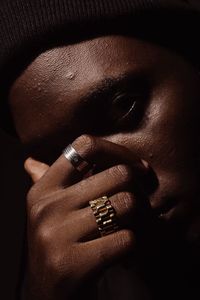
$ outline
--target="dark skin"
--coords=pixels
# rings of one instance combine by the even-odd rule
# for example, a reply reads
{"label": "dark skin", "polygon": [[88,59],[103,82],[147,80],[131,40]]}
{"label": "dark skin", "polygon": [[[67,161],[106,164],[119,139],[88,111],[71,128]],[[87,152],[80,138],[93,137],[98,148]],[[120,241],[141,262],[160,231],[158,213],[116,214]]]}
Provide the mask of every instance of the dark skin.
{"label": "dark skin", "polygon": [[[36,160],[26,160],[25,167],[34,183],[27,197],[29,260],[29,280],[31,287],[27,287],[27,294],[30,299],[69,299],[74,293],[76,287],[88,280],[88,276],[96,274],[107,266],[127,256],[136,246],[136,229],[140,236],[140,227],[145,228],[154,223],[154,218],[169,228],[173,225],[182,238],[193,238],[198,231],[199,209],[199,182],[198,178],[199,168],[199,100],[200,96],[199,75],[196,69],[181,57],[156,45],[123,36],[107,36],[68,46],[53,49],[38,56],[19,77],[13,84],[10,90],[9,101],[17,132],[29,155]],[[103,195],[108,195],[117,214],[120,227],[119,231],[103,238],[99,236],[94,217],[87,202]],[[60,153],[70,142],[83,157],[97,165],[97,171],[89,178],[83,178],[62,155],[57,159]],[[162,230],[158,229],[159,234],[152,232],[152,244],[159,242],[159,235],[162,241]],[[142,221],[135,225],[134,221],[139,215]],[[152,187],[152,175],[156,184]],[[152,254],[156,255],[156,251],[152,248]],[[135,193],[135,185],[139,193]]]}

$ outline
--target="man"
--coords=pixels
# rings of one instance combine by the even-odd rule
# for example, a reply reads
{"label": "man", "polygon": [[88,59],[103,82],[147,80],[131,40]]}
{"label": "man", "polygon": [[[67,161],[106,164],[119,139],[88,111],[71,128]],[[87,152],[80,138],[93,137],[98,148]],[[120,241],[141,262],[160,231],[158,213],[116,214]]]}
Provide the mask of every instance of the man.
{"label": "man", "polygon": [[198,291],[198,281],[193,269],[198,259],[196,241],[192,247],[188,241],[198,237],[199,209],[199,100],[200,96],[197,45],[191,36],[191,30],[195,30],[199,20],[198,4],[179,0],[169,1],[36,1],[2,1],[1,8],[3,29],[1,71],[15,130],[27,152],[25,168],[34,183],[27,196],[27,264],[24,288],[25,299],[43,299],[52,300],[92,297],[98,299],[162,299],[186,297],[192,299]]}

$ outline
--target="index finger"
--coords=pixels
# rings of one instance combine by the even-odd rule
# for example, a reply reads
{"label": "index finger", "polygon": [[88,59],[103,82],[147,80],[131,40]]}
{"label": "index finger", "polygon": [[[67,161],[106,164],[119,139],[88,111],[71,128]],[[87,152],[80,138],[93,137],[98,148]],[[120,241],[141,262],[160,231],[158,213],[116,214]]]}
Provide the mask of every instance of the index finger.
{"label": "index finger", "polygon": [[[137,154],[122,146],[103,139],[90,136],[84,135],[75,140],[72,144],[73,147],[82,158],[83,160],[96,165],[98,170],[104,170],[117,164],[126,164],[130,166],[140,173],[147,173],[149,169],[145,165],[142,160],[138,158]],[[78,171],[64,155],[62,154],[50,168],[37,184],[42,186],[46,190],[54,190],[67,187],[79,181],[83,178],[84,174]]]}

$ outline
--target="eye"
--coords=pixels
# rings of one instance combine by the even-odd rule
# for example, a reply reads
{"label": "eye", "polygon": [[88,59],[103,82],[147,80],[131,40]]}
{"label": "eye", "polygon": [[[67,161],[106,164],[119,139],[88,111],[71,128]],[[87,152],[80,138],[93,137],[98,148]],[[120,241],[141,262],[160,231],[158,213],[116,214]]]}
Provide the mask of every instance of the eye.
{"label": "eye", "polygon": [[129,92],[131,93],[119,93],[114,96],[111,102],[110,110],[109,112],[109,116],[110,120],[115,127],[117,127],[136,126],[141,118],[144,104],[144,98],[145,98],[144,94],[140,93],[133,93]]}
{"label": "eye", "polygon": [[125,94],[120,94],[116,95],[112,102],[111,108],[111,112],[113,120],[119,121],[125,118],[126,118],[127,115],[133,111],[136,105],[136,97],[132,95],[128,95],[124,93]]}

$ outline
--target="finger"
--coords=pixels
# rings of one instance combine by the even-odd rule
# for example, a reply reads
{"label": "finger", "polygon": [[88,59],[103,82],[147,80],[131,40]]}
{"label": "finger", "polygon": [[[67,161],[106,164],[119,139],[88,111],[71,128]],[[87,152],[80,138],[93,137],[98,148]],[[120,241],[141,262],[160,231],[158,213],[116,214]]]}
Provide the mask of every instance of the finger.
{"label": "finger", "polygon": [[107,236],[103,237],[87,242],[81,244],[80,249],[82,250],[81,253],[84,253],[83,258],[86,261],[90,261],[90,264],[88,264],[88,272],[93,272],[93,270],[100,270],[105,267],[111,264],[117,260],[120,259],[134,250],[135,244],[135,237],[134,233],[130,230],[121,230]]}
{"label": "finger", "polygon": [[144,160],[139,158],[135,152],[125,147],[107,140],[94,137],[87,135],[83,135],[74,141],[73,147],[78,151],[79,155],[83,157],[90,162],[95,165],[97,164],[96,170],[104,170],[116,164],[125,164],[129,165],[139,171],[146,173],[149,168],[148,163]]}
{"label": "finger", "polygon": [[85,179],[78,183],[68,188],[65,192],[68,199],[73,199],[74,209],[82,208],[88,205],[89,201],[99,198],[103,196],[107,196],[109,197],[117,193],[121,192],[125,190],[133,190],[135,174],[131,168],[125,165],[117,165],[97,174]]}
{"label": "finger", "polygon": [[[95,138],[87,135],[78,138],[72,145],[79,154],[84,160],[97,165],[100,170],[105,169],[116,164],[124,163],[129,165],[139,172],[139,174],[148,172],[148,166],[138,158],[136,154],[128,149],[124,147],[99,138]],[[71,185],[76,182],[81,181],[81,175],[64,156],[65,155],[61,155],[59,159],[53,164],[47,174],[45,174],[40,182],[45,189],[55,189],[64,188]]]}
{"label": "finger", "polygon": [[24,167],[26,171],[30,176],[33,182],[34,183],[35,183],[41,179],[49,169],[49,166],[46,164],[35,160],[31,158],[29,158],[25,161],[24,166]]}
{"label": "finger", "polygon": [[117,193],[127,190],[133,190],[133,182],[134,184],[133,172],[128,166],[121,165],[115,166],[109,169],[85,179],[78,183],[66,189],[59,191],[54,192],[52,197],[47,197],[41,198],[36,196],[34,200],[29,201],[29,209],[36,205],[42,207],[51,207],[47,210],[53,212],[53,214],[60,215],[65,215],[71,210],[75,211],[85,207],[89,205],[89,201],[99,198],[103,196],[111,196]]}
{"label": "finger", "polygon": [[[116,217],[116,222],[120,228],[130,227],[133,223],[133,219],[136,209],[136,202],[134,197],[132,193],[126,192],[122,192],[124,193],[119,193],[109,198],[109,200],[113,209],[114,213]],[[85,241],[94,239],[100,236],[100,234],[96,220],[96,218],[91,208],[88,203],[88,207],[87,207],[76,212],[73,217],[77,219],[76,226],[76,230],[74,231],[74,235],[75,241]]]}

